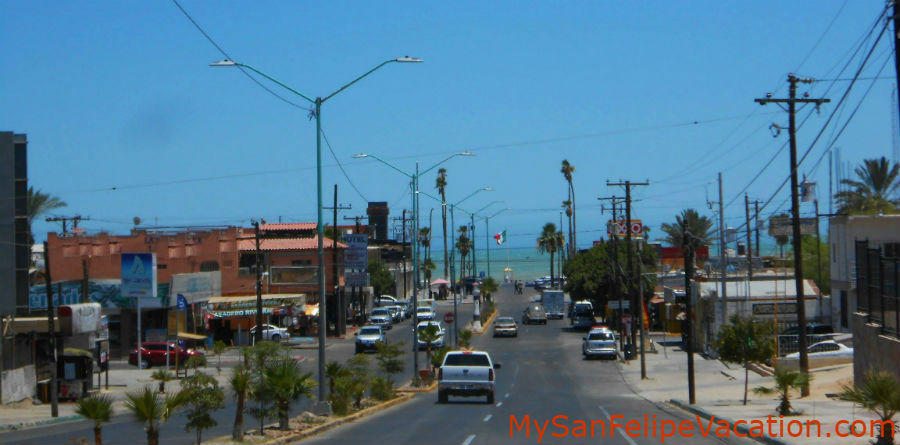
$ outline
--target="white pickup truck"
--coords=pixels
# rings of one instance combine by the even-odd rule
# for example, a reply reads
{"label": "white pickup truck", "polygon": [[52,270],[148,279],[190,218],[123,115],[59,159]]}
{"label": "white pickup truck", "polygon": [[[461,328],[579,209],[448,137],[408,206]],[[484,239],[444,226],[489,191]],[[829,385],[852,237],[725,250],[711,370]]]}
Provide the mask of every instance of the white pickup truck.
{"label": "white pickup truck", "polygon": [[459,396],[487,396],[487,403],[494,403],[495,377],[495,369],[501,369],[500,363],[493,363],[488,353],[481,351],[453,351],[447,353],[438,372],[438,403],[446,403],[450,395]]}

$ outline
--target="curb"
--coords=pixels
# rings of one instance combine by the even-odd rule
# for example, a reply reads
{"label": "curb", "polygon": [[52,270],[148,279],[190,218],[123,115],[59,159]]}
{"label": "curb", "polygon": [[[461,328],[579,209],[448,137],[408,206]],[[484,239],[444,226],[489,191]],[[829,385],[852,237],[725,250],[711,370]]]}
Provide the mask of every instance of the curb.
{"label": "curb", "polygon": [[407,394],[422,393],[426,393],[434,391],[438,387],[438,382],[435,380],[432,384],[427,387],[421,388],[416,388],[398,389],[394,392]]}
{"label": "curb", "polygon": [[[300,432],[262,442],[254,442],[254,445],[281,445],[300,441],[325,432],[344,424],[349,423],[380,411],[408,401],[414,397],[414,394],[404,394],[385,402],[359,411],[350,415],[332,420],[323,424],[309,428]],[[214,444],[235,444],[239,442],[230,441],[231,437],[225,436],[226,440],[220,442],[214,439],[208,443]]]}
{"label": "curb", "polygon": [[498,311],[495,309],[491,315],[489,317],[482,325],[482,329],[479,331],[472,331],[473,336],[474,335],[480,335],[484,333],[486,331],[497,315]]}
{"label": "curb", "polygon": [[[765,435],[756,437],[749,434],[750,428],[745,424],[734,427],[734,421],[728,418],[717,416],[717,419],[728,423],[732,432],[736,429],[743,434],[747,434],[747,438],[769,445],[792,445],[791,443],[779,438],[770,437]],[[709,420],[714,415],[703,409],[689,405],[677,399],[672,399],[668,402],[676,407]]]}
{"label": "curb", "polygon": [[35,421],[23,422],[12,424],[0,425],[0,431],[16,431],[35,427],[48,425],[70,421],[79,420],[83,419],[83,417],[78,415],[72,415],[70,416],[60,417]]}

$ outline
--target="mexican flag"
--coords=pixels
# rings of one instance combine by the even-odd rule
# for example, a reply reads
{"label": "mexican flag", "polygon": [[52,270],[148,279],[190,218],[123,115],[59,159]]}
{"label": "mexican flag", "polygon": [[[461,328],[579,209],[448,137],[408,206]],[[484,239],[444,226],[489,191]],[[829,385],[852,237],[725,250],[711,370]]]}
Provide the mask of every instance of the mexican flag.
{"label": "mexican flag", "polygon": [[501,232],[494,235],[494,237],[497,243],[497,245],[501,245],[505,242],[506,238],[506,232],[505,230]]}

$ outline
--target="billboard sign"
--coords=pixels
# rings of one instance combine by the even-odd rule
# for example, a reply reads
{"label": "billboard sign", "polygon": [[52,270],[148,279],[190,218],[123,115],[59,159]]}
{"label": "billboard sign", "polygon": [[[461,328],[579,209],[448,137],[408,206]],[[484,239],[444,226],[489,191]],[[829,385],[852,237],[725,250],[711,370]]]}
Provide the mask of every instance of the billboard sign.
{"label": "billboard sign", "polygon": [[[627,235],[626,229],[627,223],[625,220],[610,220],[607,226],[607,233],[609,237],[613,236],[612,230],[614,230],[617,237],[626,239]],[[636,219],[631,219],[631,236],[634,238],[643,238],[643,231],[642,220]]]}
{"label": "billboard sign", "polygon": [[121,294],[125,297],[156,297],[157,293],[157,272],[156,255],[153,253],[121,253]]}
{"label": "billboard sign", "polygon": [[367,272],[363,272],[345,271],[344,277],[346,286],[360,287],[364,287],[369,286],[369,275]]}
{"label": "billboard sign", "polygon": [[342,240],[347,246],[344,252],[344,264],[346,269],[367,270],[367,248],[368,236],[365,234],[347,234],[342,236]]}
{"label": "billboard sign", "polygon": [[[769,219],[768,235],[773,236],[793,236],[792,221],[791,217],[773,217]],[[801,235],[816,235],[816,218],[799,218]]]}

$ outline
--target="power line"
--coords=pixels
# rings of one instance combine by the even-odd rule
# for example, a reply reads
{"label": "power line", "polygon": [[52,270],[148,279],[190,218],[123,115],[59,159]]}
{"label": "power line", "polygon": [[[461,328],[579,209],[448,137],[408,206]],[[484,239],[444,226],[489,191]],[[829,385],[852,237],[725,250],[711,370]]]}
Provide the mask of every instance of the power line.
{"label": "power line", "polygon": [[332,147],[323,129],[322,132],[322,136],[326,143],[333,157],[339,168],[350,185],[353,189],[363,200],[368,202],[368,200],[357,187],[352,180],[345,170],[342,164],[339,160]]}

